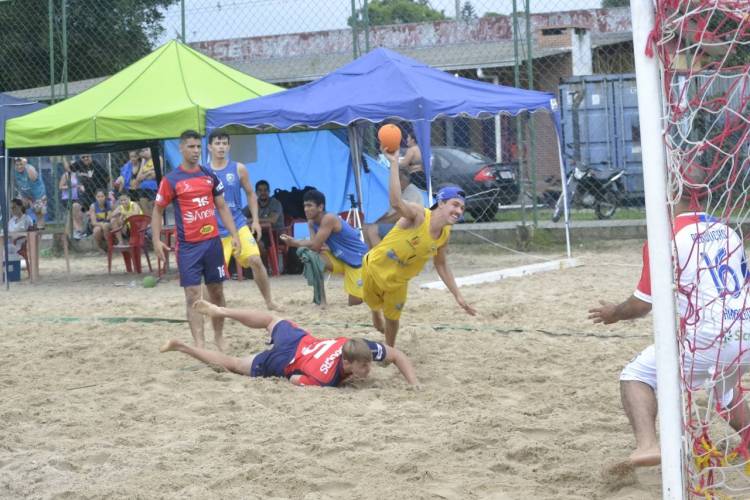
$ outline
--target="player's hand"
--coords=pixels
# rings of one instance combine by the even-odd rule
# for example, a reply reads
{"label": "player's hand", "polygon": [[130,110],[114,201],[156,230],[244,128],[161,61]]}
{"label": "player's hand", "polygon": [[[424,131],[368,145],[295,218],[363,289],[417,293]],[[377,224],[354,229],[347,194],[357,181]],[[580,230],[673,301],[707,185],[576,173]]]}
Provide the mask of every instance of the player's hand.
{"label": "player's hand", "polygon": [[600,300],[601,307],[590,308],[588,312],[589,313],[588,318],[592,320],[595,324],[599,323],[608,324],[614,323],[618,321],[616,314],[616,304]]}
{"label": "player's hand", "polygon": [[159,239],[155,239],[153,243],[154,247],[154,251],[158,259],[162,260],[166,260],[165,257],[165,250],[169,251],[172,249]]}
{"label": "player's hand", "polygon": [[456,298],[457,303],[463,308],[466,313],[472,316],[474,316],[477,314],[477,310],[469,304],[462,298],[464,297],[460,297]]}
{"label": "player's hand", "polygon": [[387,160],[391,163],[395,162],[396,166],[398,166],[398,159],[399,151],[397,150],[393,152],[388,152],[384,146],[383,147],[382,145],[380,150]]}
{"label": "player's hand", "polygon": [[232,235],[232,254],[236,256],[240,254],[241,248],[241,244],[238,236],[236,233]]}
{"label": "player's hand", "polygon": [[251,229],[257,241],[259,239],[262,237],[262,230],[261,226],[259,222],[255,221],[256,222],[252,222]]}
{"label": "player's hand", "polygon": [[288,245],[292,246],[292,242],[295,240],[289,235],[285,234],[280,234],[279,237],[281,241]]}

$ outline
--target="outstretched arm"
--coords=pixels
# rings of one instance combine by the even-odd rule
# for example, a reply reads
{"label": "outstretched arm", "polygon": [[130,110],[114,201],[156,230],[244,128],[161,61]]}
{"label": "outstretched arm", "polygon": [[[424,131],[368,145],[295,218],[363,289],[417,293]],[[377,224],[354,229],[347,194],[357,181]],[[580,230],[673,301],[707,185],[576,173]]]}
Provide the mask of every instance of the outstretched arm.
{"label": "outstretched arm", "polygon": [[593,320],[594,323],[612,324],[619,321],[639,318],[644,316],[651,311],[652,305],[632,295],[627,299],[618,305],[604,301],[600,301],[601,306],[589,309],[589,314],[588,318]]}
{"label": "outstretched arm", "polygon": [[389,201],[392,208],[402,217],[407,218],[411,224],[424,213],[424,208],[420,205],[409,202],[402,199],[401,185],[399,179],[399,168],[397,152],[389,153],[383,147],[382,152],[390,164],[389,183]]}
{"label": "outstretched arm", "polygon": [[474,316],[477,312],[473,307],[466,302],[459,290],[452,272],[448,266],[446,257],[447,251],[447,243],[438,249],[438,251],[433,260],[436,269],[442,281],[453,295],[457,303],[470,315]]}
{"label": "outstretched arm", "polygon": [[418,383],[415,370],[410,360],[405,354],[395,347],[385,346],[386,354],[384,361],[395,364],[403,376],[410,385],[417,385]]}
{"label": "outstretched arm", "polygon": [[287,235],[282,234],[280,237],[284,242],[293,247],[306,247],[311,249],[316,252],[320,252],[333,231],[337,229],[337,225],[340,224],[340,219],[334,215],[329,213],[324,215],[318,230],[314,231],[310,223],[310,228],[311,238],[307,240],[296,240]]}

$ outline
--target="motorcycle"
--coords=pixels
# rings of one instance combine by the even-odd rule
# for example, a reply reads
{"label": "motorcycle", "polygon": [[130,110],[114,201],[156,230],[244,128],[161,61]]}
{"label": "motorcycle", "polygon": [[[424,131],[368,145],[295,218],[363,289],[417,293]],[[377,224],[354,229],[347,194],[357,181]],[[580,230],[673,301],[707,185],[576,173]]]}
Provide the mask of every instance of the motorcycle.
{"label": "motorcycle", "polygon": [[[578,207],[593,208],[598,219],[607,219],[613,216],[621,201],[624,190],[624,183],[622,179],[625,173],[624,169],[614,170],[610,173],[602,172],[583,162],[570,158],[569,162],[573,167],[569,174],[565,187],[567,191],[569,207]],[[552,222],[558,222],[564,213],[564,197],[562,192],[555,205],[552,217]]]}

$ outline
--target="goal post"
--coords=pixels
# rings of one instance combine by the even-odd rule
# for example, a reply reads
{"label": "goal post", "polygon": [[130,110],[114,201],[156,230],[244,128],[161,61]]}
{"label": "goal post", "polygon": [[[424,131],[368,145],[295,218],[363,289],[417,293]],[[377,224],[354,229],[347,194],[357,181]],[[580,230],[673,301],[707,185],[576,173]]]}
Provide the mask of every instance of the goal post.
{"label": "goal post", "polygon": [[663,139],[661,85],[658,59],[646,55],[649,38],[655,27],[655,12],[652,0],[631,0],[631,8],[640,129],[650,268],[652,284],[658,283],[662,286],[652,286],[652,316],[658,369],[657,374],[660,443],[662,460],[662,493],[664,499],[683,499],[685,494],[682,443],[682,412],[674,287],[670,217],[668,209],[666,156]]}
{"label": "goal post", "polygon": [[744,231],[750,218],[750,0],[631,0],[631,7],[648,230],[651,293],[656,354],[663,498],[750,496],[750,383],[750,274],[746,249],[748,238]]}

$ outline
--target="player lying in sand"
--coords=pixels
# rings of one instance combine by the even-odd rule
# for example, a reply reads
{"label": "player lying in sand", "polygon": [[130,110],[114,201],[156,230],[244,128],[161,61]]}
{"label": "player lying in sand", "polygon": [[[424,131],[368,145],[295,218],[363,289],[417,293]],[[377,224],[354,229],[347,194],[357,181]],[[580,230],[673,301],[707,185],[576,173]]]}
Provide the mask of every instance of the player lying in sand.
{"label": "player lying in sand", "polygon": [[314,337],[290,321],[281,319],[262,311],[234,309],[220,307],[203,300],[198,300],[193,307],[195,311],[213,318],[231,318],[250,328],[265,328],[271,335],[272,349],[247,357],[234,357],[218,352],[190,346],[178,340],[169,340],[160,348],[160,352],[179,351],[208,364],[220,366],[232,372],[253,377],[286,377],[294,385],[337,386],[350,379],[365,379],[369,374],[372,361],[381,361],[395,364],[409,384],[414,385],[418,383],[412,363],[406,355],[397,349],[372,341],[342,337],[331,339],[321,339]]}

